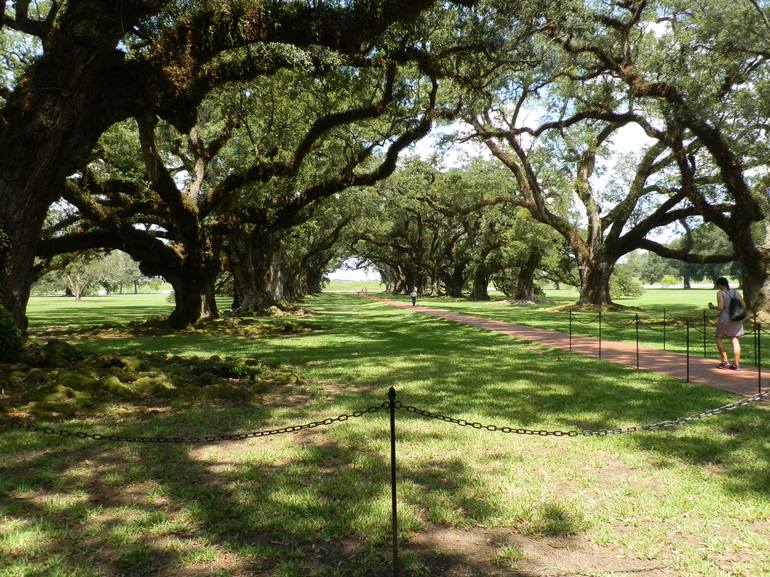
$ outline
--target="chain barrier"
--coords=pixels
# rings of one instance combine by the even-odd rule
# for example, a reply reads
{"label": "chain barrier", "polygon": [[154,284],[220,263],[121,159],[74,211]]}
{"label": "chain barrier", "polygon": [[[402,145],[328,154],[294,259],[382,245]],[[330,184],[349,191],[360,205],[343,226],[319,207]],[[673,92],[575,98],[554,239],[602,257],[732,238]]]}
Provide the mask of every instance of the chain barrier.
{"label": "chain barrier", "polygon": [[240,440],[292,433],[304,430],[331,425],[337,422],[343,422],[353,418],[359,418],[365,415],[373,414],[390,406],[388,400],[362,410],[308,423],[272,429],[239,433],[229,433],[200,436],[174,437],[154,436],[115,435],[83,432],[37,425],[33,423],[26,423],[15,419],[1,425],[3,429],[20,430],[48,435],[80,439],[88,439],[99,441],[151,444],[193,444]]}
{"label": "chain barrier", "polygon": [[[193,444],[243,440],[296,432],[334,424],[378,412],[389,407],[389,401],[384,401],[380,404],[347,414],[308,423],[277,428],[239,433],[226,433],[212,435],[175,437],[151,436],[115,435],[61,429],[13,420],[6,421],[1,428],[12,430],[18,430],[68,438],[87,439],[99,441],[151,444]],[[569,431],[557,430],[542,430],[493,425],[446,416],[397,401],[394,408],[425,417],[475,429],[510,434],[541,436],[604,436],[656,430],[674,427],[694,421],[718,415],[762,400],[770,396],[769,391],[691,415],[648,424],[623,428],[590,430],[582,429]]]}
{"label": "chain barrier", "polygon": [[581,324],[593,324],[593,323],[598,321],[599,320],[599,316],[597,314],[596,316],[590,319],[586,320],[582,320],[578,318],[573,316],[573,321],[578,323]]}
{"label": "chain barrier", "polygon": [[614,323],[609,321],[605,316],[602,321],[607,325],[617,329],[621,330],[630,326],[632,326],[636,323],[636,319],[631,319],[627,321],[623,322]]}
{"label": "chain barrier", "polygon": [[410,405],[405,405],[397,400],[395,404],[396,408],[428,418],[434,419],[461,426],[467,426],[479,430],[509,434],[541,436],[565,436],[569,437],[586,436],[605,436],[646,431],[651,431],[675,427],[694,421],[718,415],[759,401],[770,396],[770,391],[762,393],[758,393],[735,402],[687,416],[643,425],[622,428],[590,430],[582,429],[569,431],[557,430],[540,430],[483,424],[483,423],[450,417],[429,411]]}

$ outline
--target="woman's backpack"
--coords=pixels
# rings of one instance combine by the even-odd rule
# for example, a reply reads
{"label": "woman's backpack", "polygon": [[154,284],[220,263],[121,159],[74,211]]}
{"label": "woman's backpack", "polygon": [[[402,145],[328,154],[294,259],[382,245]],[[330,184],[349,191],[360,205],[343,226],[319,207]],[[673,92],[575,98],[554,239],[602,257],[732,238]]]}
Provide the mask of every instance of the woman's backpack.
{"label": "woman's backpack", "polygon": [[740,299],[735,291],[731,291],[729,294],[730,300],[728,307],[728,314],[730,319],[737,321],[744,320],[746,316],[746,312],[741,303]]}

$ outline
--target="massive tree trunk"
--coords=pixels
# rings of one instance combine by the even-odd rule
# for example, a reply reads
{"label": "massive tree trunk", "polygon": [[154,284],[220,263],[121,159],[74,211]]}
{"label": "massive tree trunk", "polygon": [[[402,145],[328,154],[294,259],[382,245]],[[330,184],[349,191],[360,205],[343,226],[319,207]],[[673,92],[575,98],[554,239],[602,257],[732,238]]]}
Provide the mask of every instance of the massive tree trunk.
{"label": "massive tree trunk", "polygon": [[128,116],[126,98],[112,97],[125,79],[117,70],[124,66],[125,53],[114,48],[140,14],[154,7],[127,5],[124,10],[116,11],[111,3],[83,1],[69,5],[44,39],[45,52],[25,73],[7,99],[0,120],[0,265],[0,301],[11,313],[19,328],[26,329],[25,311],[33,275],[33,263],[41,228],[50,204],[61,194],[65,178],[83,165],[102,132],[113,123]]}
{"label": "massive tree trunk", "polygon": [[[742,271],[743,295],[748,307],[752,310],[757,312],[759,319],[764,323],[770,323],[770,234],[763,245],[757,246],[751,237],[750,230],[742,234],[738,233],[730,236]],[[770,223],[766,226],[770,230]]]}
{"label": "massive tree trunk", "polygon": [[488,291],[488,287],[490,280],[490,275],[486,267],[481,262],[475,272],[473,277],[472,298],[474,300],[490,300]]}
{"label": "massive tree trunk", "polygon": [[609,288],[609,280],[615,265],[615,260],[610,261],[605,259],[596,259],[586,263],[584,281],[577,304],[580,305],[593,305],[601,307],[612,304]]}
{"label": "massive tree trunk", "polygon": [[230,267],[240,299],[239,313],[261,311],[285,299],[284,284],[284,276],[281,266],[281,231],[265,231],[258,228],[247,234],[241,229],[231,234],[229,243]]}
{"label": "massive tree trunk", "polygon": [[171,284],[174,290],[175,308],[169,318],[170,324],[177,329],[193,325],[202,319],[214,318],[218,316],[218,309],[215,299],[215,283],[221,268],[219,250],[211,246],[205,241],[192,241],[183,247],[164,244],[156,239],[149,241],[137,232],[126,232],[121,249],[128,253],[138,262],[141,272],[148,276],[161,276]]}
{"label": "massive tree trunk", "polygon": [[451,275],[447,275],[444,282],[446,288],[447,296],[454,298],[462,298],[465,281],[465,263],[456,263],[452,270]]}
{"label": "massive tree trunk", "polygon": [[[39,114],[27,119],[31,126],[31,130],[20,130],[15,134],[4,133],[0,138],[0,208],[0,283],[2,303],[11,313],[16,323],[22,330],[26,330],[27,324],[25,313],[34,273],[34,258],[41,228],[49,207],[61,191],[65,177],[76,166],[75,161],[96,142],[96,138],[70,137],[77,143],[67,143],[72,122],[67,118],[69,110],[62,110],[63,104],[44,114]],[[34,126],[40,131],[36,135]]]}
{"label": "massive tree trunk", "polygon": [[316,259],[316,262],[306,267],[303,276],[304,276],[303,291],[297,296],[316,295],[322,293],[324,282],[324,277],[328,264],[327,260]]}
{"label": "massive tree trunk", "polygon": [[540,263],[543,254],[536,250],[532,250],[526,262],[520,267],[517,278],[517,286],[514,295],[514,300],[527,301],[532,301],[536,300],[534,280],[536,270]]}
{"label": "massive tree trunk", "polygon": [[175,301],[175,309],[169,318],[171,325],[177,329],[196,324],[199,320],[218,316],[218,311],[215,299],[214,282],[216,275],[207,275],[203,270],[196,270],[192,267],[188,267],[177,275],[168,275],[167,280],[173,285]]}

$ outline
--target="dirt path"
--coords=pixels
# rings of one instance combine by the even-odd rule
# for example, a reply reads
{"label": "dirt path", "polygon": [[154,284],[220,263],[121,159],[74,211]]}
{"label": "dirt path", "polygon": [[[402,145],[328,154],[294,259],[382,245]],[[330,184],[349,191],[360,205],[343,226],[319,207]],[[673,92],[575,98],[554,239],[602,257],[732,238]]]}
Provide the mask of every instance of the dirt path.
{"label": "dirt path", "polygon": [[[368,296],[373,299],[388,305],[405,309],[439,318],[470,325],[529,341],[541,343],[552,348],[566,350],[585,355],[599,357],[600,352],[598,339],[573,335],[570,343],[569,335],[565,333],[471,316],[449,311],[420,306],[412,306],[411,303]],[[718,362],[713,359],[706,359],[691,354],[689,365],[689,380],[712,387],[729,391],[736,394],[749,396],[758,392],[758,384],[761,375],[762,380],[762,390],[766,391],[768,387],[767,376],[758,374],[757,368],[746,365],[739,372],[715,368]],[[688,372],[686,355],[657,349],[639,347],[639,368],[683,380],[687,379]],[[636,344],[602,340],[601,345],[601,360],[635,368],[637,364],[637,351]]]}

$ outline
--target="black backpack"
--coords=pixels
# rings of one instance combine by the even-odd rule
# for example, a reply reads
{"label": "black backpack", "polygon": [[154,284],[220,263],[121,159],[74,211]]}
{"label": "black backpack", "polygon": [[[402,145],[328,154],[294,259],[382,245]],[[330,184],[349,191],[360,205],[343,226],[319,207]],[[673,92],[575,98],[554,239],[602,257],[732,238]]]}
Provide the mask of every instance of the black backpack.
{"label": "black backpack", "polygon": [[728,314],[731,320],[739,321],[744,320],[746,316],[746,312],[741,303],[740,299],[735,291],[730,291],[732,292],[728,293],[730,300],[728,307]]}

